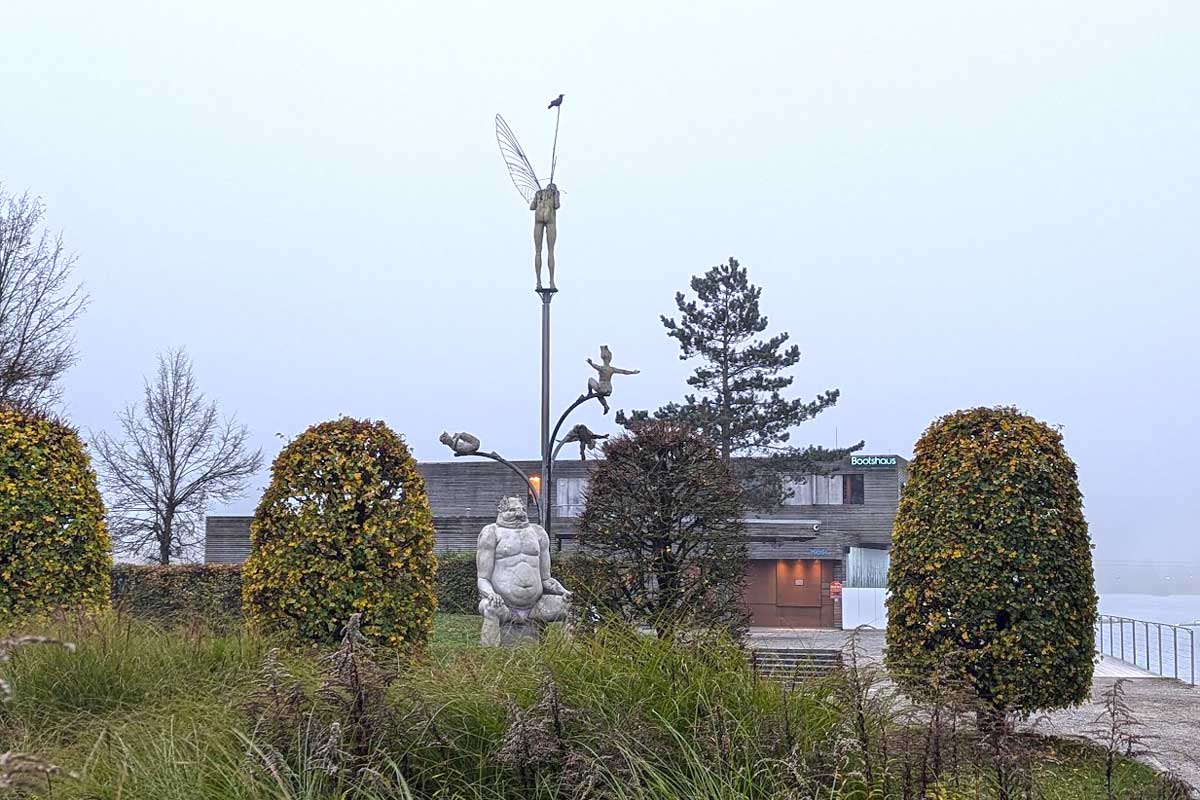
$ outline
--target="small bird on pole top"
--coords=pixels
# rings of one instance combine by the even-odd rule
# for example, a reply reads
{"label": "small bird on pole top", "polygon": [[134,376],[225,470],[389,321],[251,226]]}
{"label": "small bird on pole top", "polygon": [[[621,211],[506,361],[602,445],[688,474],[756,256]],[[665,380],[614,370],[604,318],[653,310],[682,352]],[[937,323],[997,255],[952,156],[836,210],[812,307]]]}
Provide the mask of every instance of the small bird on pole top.
{"label": "small bird on pole top", "polygon": [[563,94],[559,94],[557,98],[551,101],[547,108],[550,109],[561,106],[564,96]]}

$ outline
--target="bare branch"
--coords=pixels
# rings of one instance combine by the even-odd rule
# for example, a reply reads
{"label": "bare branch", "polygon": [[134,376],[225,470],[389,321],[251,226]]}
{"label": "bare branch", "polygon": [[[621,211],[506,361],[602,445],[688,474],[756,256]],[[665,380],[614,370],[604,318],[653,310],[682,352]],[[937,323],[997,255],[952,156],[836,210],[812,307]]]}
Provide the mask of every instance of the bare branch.
{"label": "bare branch", "polygon": [[232,417],[221,419],[215,402],[207,402],[195,379],[190,361],[183,350],[172,350],[160,356],[154,382],[146,380],[141,405],[131,405],[117,416],[122,435],[119,441],[102,432],[91,439],[108,504],[110,534],[118,552],[138,556],[148,556],[162,564],[191,557],[202,540],[201,520],[210,502],[228,502],[242,495],[246,481],[262,467],[262,450],[249,451],[249,431]]}
{"label": "bare branch", "polygon": [[87,297],[79,285],[72,285],[71,276],[76,259],[65,252],[62,239],[39,229],[45,209],[40,200],[7,195],[0,184],[0,404],[27,410],[45,410],[60,398],[58,380],[76,359],[72,326],[87,304]]}

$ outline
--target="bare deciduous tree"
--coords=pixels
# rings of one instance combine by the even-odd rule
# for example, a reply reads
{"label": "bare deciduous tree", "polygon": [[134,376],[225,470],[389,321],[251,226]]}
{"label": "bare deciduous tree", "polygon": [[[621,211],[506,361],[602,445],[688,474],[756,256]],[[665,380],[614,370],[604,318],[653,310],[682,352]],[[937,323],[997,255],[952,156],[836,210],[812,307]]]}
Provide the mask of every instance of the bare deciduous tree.
{"label": "bare deciduous tree", "polygon": [[61,396],[57,380],[74,362],[76,358],[72,326],[87,302],[86,294],[70,280],[76,257],[65,252],[61,236],[54,237],[40,228],[44,207],[40,200],[7,195],[0,184],[0,404],[27,410],[41,410],[53,404]]}
{"label": "bare deciduous tree", "polygon": [[202,541],[201,521],[209,502],[227,503],[241,495],[247,480],[260,469],[263,460],[261,450],[248,451],[249,430],[231,418],[220,418],[216,402],[207,403],[197,386],[189,358],[183,350],[172,350],[160,356],[155,382],[146,381],[142,403],[129,405],[118,417],[123,438],[118,442],[103,432],[91,438],[109,507],[110,531],[116,551],[133,555],[149,555],[162,565],[188,557]]}

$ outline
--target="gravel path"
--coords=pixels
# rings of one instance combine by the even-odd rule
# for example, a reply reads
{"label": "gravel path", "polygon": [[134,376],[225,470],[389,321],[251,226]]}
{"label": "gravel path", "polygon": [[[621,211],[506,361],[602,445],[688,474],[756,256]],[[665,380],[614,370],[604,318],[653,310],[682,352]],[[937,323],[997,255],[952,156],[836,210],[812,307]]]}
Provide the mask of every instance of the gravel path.
{"label": "gravel path", "polygon": [[[1200,786],[1200,688],[1189,686],[1173,679],[1155,677],[1126,680],[1125,694],[1134,716],[1146,726],[1142,732],[1147,738],[1147,748],[1154,753],[1145,760],[1161,770],[1172,772],[1193,786]],[[1055,735],[1091,738],[1089,726],[1103,711],[1102,696],[1118,679],[1101,677],[1094,680],[1092,702],[1072,709],[1056,712],[1038,726],[1038,731]]]}
{"label": "gravel path", "polygon": [[[1097,665],[1091,703],[1051,714],[1037,723],[1037,730],[1046,734],[1067,737],[1095,738],[1089,727],[1103,711],[1103,694],[1119,679],[1126,679],[1126,699],[1135,718],[1144,724],[1143,734],[1153,755],[1143,759],[1161,771],[1171,772],[1195,787],[1200,787],[1200,689],[1172,679],[1155,677],[1146,671],[1106,657]],[[755,628],[750,633],[751,642],[756,646],[836,649],[846,645],[849,633],[840,631]],[[884,639],[883,631],[862,631],[859,635],[859,645],[868,661],[881,661]]]}

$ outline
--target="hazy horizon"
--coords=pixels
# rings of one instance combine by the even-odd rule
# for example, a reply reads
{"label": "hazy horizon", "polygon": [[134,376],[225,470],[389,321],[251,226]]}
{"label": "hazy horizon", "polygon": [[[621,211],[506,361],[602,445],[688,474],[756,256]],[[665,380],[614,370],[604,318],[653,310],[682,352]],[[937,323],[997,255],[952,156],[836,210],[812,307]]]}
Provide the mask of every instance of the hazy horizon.
{"label": "hazy horizon", "polygon": [[[793,432],[797,444],[866,441],[865,452],[905,455],[932,419],[961,407],[1012,404],[1061,429],[1079,472],[1098,560],[1200,561],[1200,500],[1185,473],[1200,444],[1190,413],[1199,398],[1194,320],[1200,283],[1200,5],[1176,3],[1044,3],[805,6],[798,4],[614,4],[586,9],[527,4],[387,4],[75,2],[0,7],[0,64],[11,77],[0,134],[0,184],[44,198],[49,230],[61,230],[92,300],[77,329],[81,361],[66,377],[65,414],[84,430],[109,429],[168,347],[187,347],[202,389],[248,425],[270,461],[285,438],[338,414],[386,419],[425,461],[446,459],[439,432],[467,430],[512,459],[537,456],[539,310],[532,284],[531,214],[511,184],[494,142],[493,115],[503,113],[543,176],[548,170],[553,96],[565,92],[556,181],[564,192],[558,237],[559,294],[554,303],[554,408],[562,408],[582,391],[600,343],[640,375],[617,382],[613,408],[652,408],[683,395],[689,369],[658,321],[692,276],[734,255],[748,268],[774,332],[787,330],[803,352],[793,391],[804,398],[839,387],[840,404]],[[249,513],[267,479],[261,474],[242,501],[211,513]],[[577,419],[607,433],[616,425],[590,408]]]}

